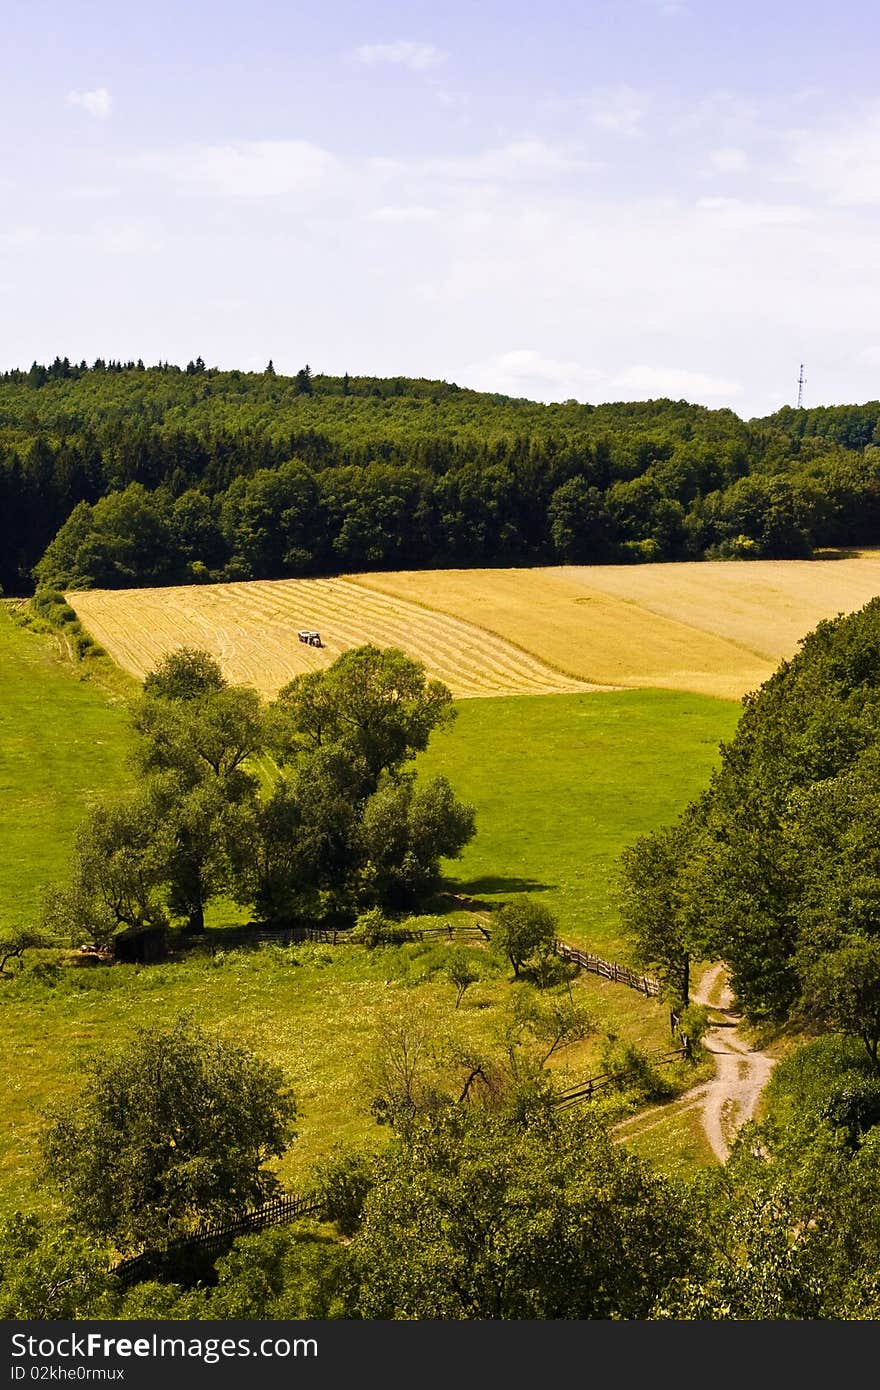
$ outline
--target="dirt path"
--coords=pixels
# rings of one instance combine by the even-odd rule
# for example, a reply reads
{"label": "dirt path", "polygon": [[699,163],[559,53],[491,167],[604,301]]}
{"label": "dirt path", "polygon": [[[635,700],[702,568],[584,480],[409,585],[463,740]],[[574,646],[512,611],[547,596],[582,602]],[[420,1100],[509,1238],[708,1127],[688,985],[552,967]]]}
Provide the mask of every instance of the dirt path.
{"label": "dirt path", "polygon": [[703,1045],[715,1058],[716,1076],[707,1086],[694,1089],[700,1093],[703,1127],[714,1152],[721,1162],[725,1161],[732,1141],[739,1127],[753,1117],[761,1094],[771,1074],[775,1059],[751,1047],[737,1030],[742,1017],[731,1008],[732,998],[723,963],[709,968],[701,978],[694,994],[695,1002],[709,1006],[720,1017],[704,1036]]}
{"label": "dirt path", "polygon": [[614,1133],[622,1139],[645,1133],[675,1115],[699,1108],[704,1131],[715,1155],[722,1163],[726,1160],[734,1135],[741,1125],[754,1116],[759,1099],[775,1063],[775,1059],[751,1048],[737,1030],[742,1017],[731,1008],[732,998],[723,962],[709,968],[702,976],[694,993],[694,1002],[709,1006],[716,1020],[703,1039],[704,1048],[713,1055],[716,1069],[715,1077],[686,1091],[673,1102],[641,1111],[614,1125]]}

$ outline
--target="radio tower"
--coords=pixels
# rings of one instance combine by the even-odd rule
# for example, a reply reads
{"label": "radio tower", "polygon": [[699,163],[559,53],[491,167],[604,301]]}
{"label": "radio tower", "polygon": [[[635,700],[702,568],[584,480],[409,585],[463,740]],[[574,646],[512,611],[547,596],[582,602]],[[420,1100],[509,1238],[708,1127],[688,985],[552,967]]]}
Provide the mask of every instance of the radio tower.
{"label": "radio tower", "polygon": [[804,370],[804,364],[800,363],[800,372],[798,380],[798,387],[797,408],[801,409],[803,405],[803,388],[805,383]]}

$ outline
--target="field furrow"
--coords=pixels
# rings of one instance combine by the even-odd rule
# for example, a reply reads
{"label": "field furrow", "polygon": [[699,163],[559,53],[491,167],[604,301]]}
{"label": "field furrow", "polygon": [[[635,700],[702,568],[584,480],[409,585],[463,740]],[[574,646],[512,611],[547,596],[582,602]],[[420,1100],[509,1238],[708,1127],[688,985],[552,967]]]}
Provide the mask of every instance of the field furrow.
{"label": "field furrow", "polygon": [[[67,598],[88,630],[121,666],[141,678],[169,651],[183,646],[203,648],[216,656],[231,681],[250,684],[269,697],[300,672],[325,668],[345,650],[368,643],[400,647],[424,664],[430,675],[445,681],[457,698],[519,694],[570,693],[612,687],[561,673],[535,655],[457,615],[434,611],[410,600],[370,590],[350,579],[305,579],[120,591],[71,592]],[[298,629],[318,628],[325,646],[318,650],[297,640]]]}

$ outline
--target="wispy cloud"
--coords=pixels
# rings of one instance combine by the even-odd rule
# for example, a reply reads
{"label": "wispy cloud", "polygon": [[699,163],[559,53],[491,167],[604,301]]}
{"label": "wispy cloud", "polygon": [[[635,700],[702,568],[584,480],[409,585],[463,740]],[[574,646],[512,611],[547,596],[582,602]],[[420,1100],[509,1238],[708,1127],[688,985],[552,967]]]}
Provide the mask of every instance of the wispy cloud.
{"label": "wispy cloud", "polygon": [[438,213],[436,208],[420,205],[398,206],[388,205],[373,209],[369,214],[369,220],[376,222],[390,224],[403,224],[422,223],[436,220]]}
{"label": "wispy cloud", "polygon": [[112,95],[108,88],[103,86],[92,90],[82,91],[70,90],[67,95],[67,104],[84,109],[93,117],[104,120],[109,118],[112,110]]}
{"label": "wispy cloud", "polygon": [[143,155],[138,162],[140,167],[168,176],[195,189],[243,198],[256,198],[297,193],[312,189],[340,167],[335,157],[327,151],[306,141],[294,140],[239,141],[221,145],[186,145]]}
{"label": "wispy cloud", "polygon": [[748,154],[742,148],[731,146],[726,146],[711,151],[708,157],[708,170],[713,173],[724,174],[739,174],[747,172],[750,167],[750,160]]}
{"label": "wispy cloud", "polygon": [[699,371],[673,367],[638,364],[625,369],[612,378],[612,387],[620,391],[622,399],[637,397],[684,399],[694,402],[702,402],[724,400],[740,394],[742,388],[739,382]]}
{"label": "wispy cloud", "polygon": [[812,209],[795,204],[766,202],[759,200],[750,201],[738,198],[716,197],[705,197],[697,200],[696,206],[701,213],[713,219],[714,224],[722,224],[731,230],[758,229],[801,224],[811,221],[814,216]]}
{"label": "wispy cloud", "polygon": [[533,139],[513,142],[507,145],[457,157],[429,159],[412,168],[425,174],[454,179],[509,182],[513,181],[555,178],[595,166],[567,147],[553,145],[541,140]]}
{"label": "wispy cloud", "polygon": [[141,256],[160,252],[164,249],[165,241],[163,229],[157,218],[120,217],[103,219],[94,224],[92,231],[94,243],[99,249],[109,254]]}
{"label": "wispy cloud", "polygon": [[645,96],[627,84],[597,92],[591,99],[590,119],[598,129],[629,136],[639,133],[647,105]]}
{"label": "wispy cloud", "polygon": [[538,109],[541,114],[555,118],[575,114],[598,130],[620,135],[633,136],[641,133],[642,122],[650,103],[647,94],[625,83],[610,87],[600,88],[588,93],[569,97],[553,97],[541,102]]}
{"label": "wispy cloud", "polygon": [[436,67],[446,59],[447,53],[432,44],[407,40],[398,40],[388,43],[371,43],[360,45],[356,51],[356,56],[361,63],[372,65],[386,63],[402,66],[414,71],[421,71]]}
{"label": "wispy cloud", "polygon": [[790,138],[792,157],[791,175],[838,205],[880,205],[880,104],[873,103],[827,129],[798,130]]}
{"label": "wispy cloud", "polygon": [[738,381],[690,369],[638,363],[615,372],[609,372],[571,360],[546,356],[530,349],[516,349],[470,365],[463,370],[462,381],[477,388],[548,401],[576,400],[587,401],[659,398],[686,399],[692,401],[726,401],[742,392]]}

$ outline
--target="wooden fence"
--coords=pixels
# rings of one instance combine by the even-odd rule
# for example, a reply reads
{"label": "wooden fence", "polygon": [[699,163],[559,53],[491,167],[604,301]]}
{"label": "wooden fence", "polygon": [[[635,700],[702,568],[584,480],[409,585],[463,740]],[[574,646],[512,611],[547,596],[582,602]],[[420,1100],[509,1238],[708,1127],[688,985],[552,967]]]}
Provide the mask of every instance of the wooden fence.
{"label": "wooden fence", "polygon": [[[303,926],[273,927],[245,927],[217,929],[183,937],[187,944],[209,946],[212,951],[229,946],[270,943],[286,945],[307,941],[334,945],[353,944],[350,929],[334,929]],[[649,997],[659,997],[663,991],[657,980],[616,962],[609,962],[595,955],[561,941],[556,941],[556,951],[560,956],[577,964],[580,968],[616,983],[621,983]],[[408,929],[405,940],[490,941],[491,931],[482,924],[466,925],[448,923],[438,926]]]}
{"label": "wooden fence", "polygon": [[289,945],[308,941],[334,945],[344,943],[348,934],[347,930],[301,926],[272,927],[253,926],[236,927],[211,929],[197,933],[184,933],[180,939],[180,946],[207,946],[213,952],[222,948],[254,944],[268,944]]}
{"label": "wooden fence", "polygon": [[[641,1073],[637,1070],[625,1073],[606,1072],[577,1083],[556,1095],[552,1103],[558,1108],[563,1109],[592,1099],[595,1093],[612,1085],[637,1079]],[[689,1039],[685,1038],[682,1046],[670,1051],[657,1054],[649,1054],[648,1059],[652,1066],[669,1065],[682,1058],[690,1058],[692,1054],[692,1047]]]}
{"label": "wooden fence", "polygon": [[425,928],[414,928],[409,931],[410,939],[419,941],[435,939],[454,940],[480,940],[487,941],[491,940],[491,934],[487,928],[481,925],[463,925],[447,923],[445,925]]}
{"label": "wooden fence", "polygon": [[557,952],[564,958],[575,962],[585,970],[613,981],[622,983],[650,997],[657,997],[662,993],[661,986],[657,980],[615,963],[609,962],[558,940],[556,946]]}
{"label": "wooden fence", "polygon": [[146,1251],[117,1263],[111,1271],[124,1286],[172,1274],[177,1270],[186,1270],[205,1263],[226,1250],[237,1237],[273,1226],[288,1224],[302,1217],[321,1213],[321,1202],[288,1193],[244,1214],[202,1227],[194,1235],[169,1242],[166,1246]]}

